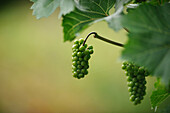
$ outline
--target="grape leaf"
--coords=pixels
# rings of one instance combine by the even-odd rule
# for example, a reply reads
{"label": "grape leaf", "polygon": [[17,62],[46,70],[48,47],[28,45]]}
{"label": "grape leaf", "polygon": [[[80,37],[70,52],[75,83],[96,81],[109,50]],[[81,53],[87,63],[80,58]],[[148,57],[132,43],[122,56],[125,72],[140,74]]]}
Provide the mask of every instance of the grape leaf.
{"label": "grape leaf", "polygon": [[105,17],[109,16],[109,11],[113,6],[115,2],[115,0],[83,0],[79,0],[77,7],[75,10],[68,14],[64,16],[63,15],[63,20],[62,25],[64,28],[64,41],[72,41],[77,35],[91,24],[93,23],[101,20]]}
{"label": "grape leaf", "polygon": [[151,0],[150,3],[156,5],[158,5],[166,3],[170,1],[170,0]]}
{"label": "grape leaf", "polygon": [[60,6],[60,12],[59,17],[61,17],[61,15],[64,15],[71,12],[73,9],[74,11],[74,1],[72,0],[31,0],[33,3],[34,1],[34,3],[31,8],[32,10],[33,8],[33,15],[35,15],[37,19],[39,19],[43,17],[47,17],[53,13],[56,9],[56,8]]}
{"label": "grape leaf", "polygon": [[73,0],[61,0],[60,5],[60,9],[59,18],[63,15],[67,15],[65,14],[69,13],[74,10],[74,5],[75,5]]}
{"label": "grape leaf", "polygon": [[32,10],[33,8],[33,15],[35,15],[37,19],[39,19],[43,17],[47,17],[52,14],[55,10],[60,4],[60,0],[32,0],[34,3],[31,8]]}
{"label": "grape leaf", "polygon": [[124,5],[130,2],[132,0],[116,0],[115,7],[115,13],[105,18],[105,19],[108,23],[109,27],[115,31],[120,31],[118,30],[122,29],[121,19],[124,14],[123,12],[124,8]]}
{"label": "grape leaf", "polygon": [[156,91],[153,91],[151,97],[150,97],[152,108],[155,109],[156,112],[156,109],[159,105],[160,103],[164,101],[164,100],[168,98],[169,94],[169,92],[168,94],[165,90],[161,89],[157,89]]}
{"label": "grape leaf", "polygon": [[166,4],[162,6],[154,6],[147,4],[140,6],[123,17],[122,22],[123,26],[129,30],[130,31],[129,36],[128,34],[129,39],[122,54],[122,58],[127,60],[132,61],[142,66],[144,66],[150,71],[153,76],[161,77],[165,85],[167,85],[170,81],[170,74],[169,76],[170,70],[170,20],[170,4]]}
{"label": "grape leaf", "polygon": [[160,79],[157,79],[159,80],[155,83],[154,87],[155,85],[156,90],[152,92],[152,96],[151,94],[150,98],[151,103],[153,110],[154,108],[156,113],[157,108],[159,105],[161,103],[166,99],[168,98],[170,94],[169,91],[169,86],[168,88],[161,84]]}

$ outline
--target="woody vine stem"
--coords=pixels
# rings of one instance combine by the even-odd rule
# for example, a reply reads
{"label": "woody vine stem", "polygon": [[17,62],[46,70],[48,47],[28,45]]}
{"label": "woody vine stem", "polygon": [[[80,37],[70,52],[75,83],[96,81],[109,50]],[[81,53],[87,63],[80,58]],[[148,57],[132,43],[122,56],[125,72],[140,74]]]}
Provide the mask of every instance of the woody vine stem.
{"label": "woody vine stem", "polygon": [[96,32],[92,32],[88,34],[83,43],[83,47],[84,46],[87,40],[90,35],[94,34],[94,38],[96,38],[111,44],[114,45],[121,47],[124,47],[124,45],[118,42],[117,42],[110,40],[98,35]]}

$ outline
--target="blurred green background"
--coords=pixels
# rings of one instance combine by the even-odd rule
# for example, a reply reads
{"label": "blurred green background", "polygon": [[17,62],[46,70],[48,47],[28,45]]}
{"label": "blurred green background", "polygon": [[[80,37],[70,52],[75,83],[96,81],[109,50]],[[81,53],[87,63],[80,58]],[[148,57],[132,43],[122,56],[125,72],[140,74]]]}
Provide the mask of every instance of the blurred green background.
{"label": "blurred green background", "polygon": [[[17,2],[7,0],[7,1],[0,5],[0,79],[0,112],[3,113],[145,113],[152,113],[149,97],[153,89],[153,83],[156,78],[147,77],[147,93],[141,105],[135,106],[128,100],[129,96],[126,83],[126,76],[121,68],[122,62],[120,59],[122,48],[110,45],[97,39],[89,39],[87,43],[94,46],[95,52],[90,60],[90,65],[89,74],[84,79],[78,80],[73,78],[71,72],[71,58],[72,51],[71,49],[73,42],[63,42],[63,33],[61,25],[62,19],[58,19],[59,8],[49,17],[36,20],[35,16],[32,16],[32,11],[30,8],[32,4],[31,2],[22,0]],[[120,42],[125,43],[127,39],[126,32],[123,30],[119,32],[115,32],[108,28],[107,22],[100,22],[93,25],[83,32],[78,38],[82,37],[84,38],[92,31],[96,31],[101,35]]]}

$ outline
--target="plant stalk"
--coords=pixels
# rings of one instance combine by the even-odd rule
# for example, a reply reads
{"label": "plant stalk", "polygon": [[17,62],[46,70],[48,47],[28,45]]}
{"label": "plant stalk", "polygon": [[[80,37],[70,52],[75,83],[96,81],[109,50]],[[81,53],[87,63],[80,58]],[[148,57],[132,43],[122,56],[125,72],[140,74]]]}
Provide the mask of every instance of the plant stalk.
{"label": "plant stalk", "polygon": [[91,34],[90,32],[84,41],[83,44],[84,47],[84,43],[85,44],[87,40],[90,35],[94,34],[94,38],[96,38],[111,44],[114,45],[121,47],[124,47],[124,45],[120,43],[110,40],[98,35],[96,32],[91,32]]}

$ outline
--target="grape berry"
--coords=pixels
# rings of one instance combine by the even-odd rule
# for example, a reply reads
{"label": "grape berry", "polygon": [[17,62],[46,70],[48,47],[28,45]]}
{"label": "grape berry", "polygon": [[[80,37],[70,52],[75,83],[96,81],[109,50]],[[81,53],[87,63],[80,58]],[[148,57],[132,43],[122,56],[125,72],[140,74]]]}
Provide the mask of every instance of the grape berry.
{"label": "grape berry", "polygon": [[135,105],[140,104],[141,102],[142,99],[143,101],[143,98],[146,93],[146,88],[145,84],[146,86],[146,81],[145,77],[149,75],[149,73],[144,67],[140,67],[132,63],[126,62],[124,62],[122,66],[122,69],[126,71],[127,80],[128,82],[127,81],[128,86],[128,90],[130,93],[130,102],[131,100],[134,104]]}
{"label": "grape berry", "polygon": [[89,66],[88,60],[92,57],[89,55],[93,54],[94,50],[93,52],[93,46],[89,46],[86,44],[83,46],[84,39],[80,38],[82,39],[76,40],[74,41],[74,45],[72,47],[72,52],[73,50],[72,57],[72,71],[73,77],[80,79],[80,78],[84,78],[84,76],[88,74],[87,68],[88,70]]}

